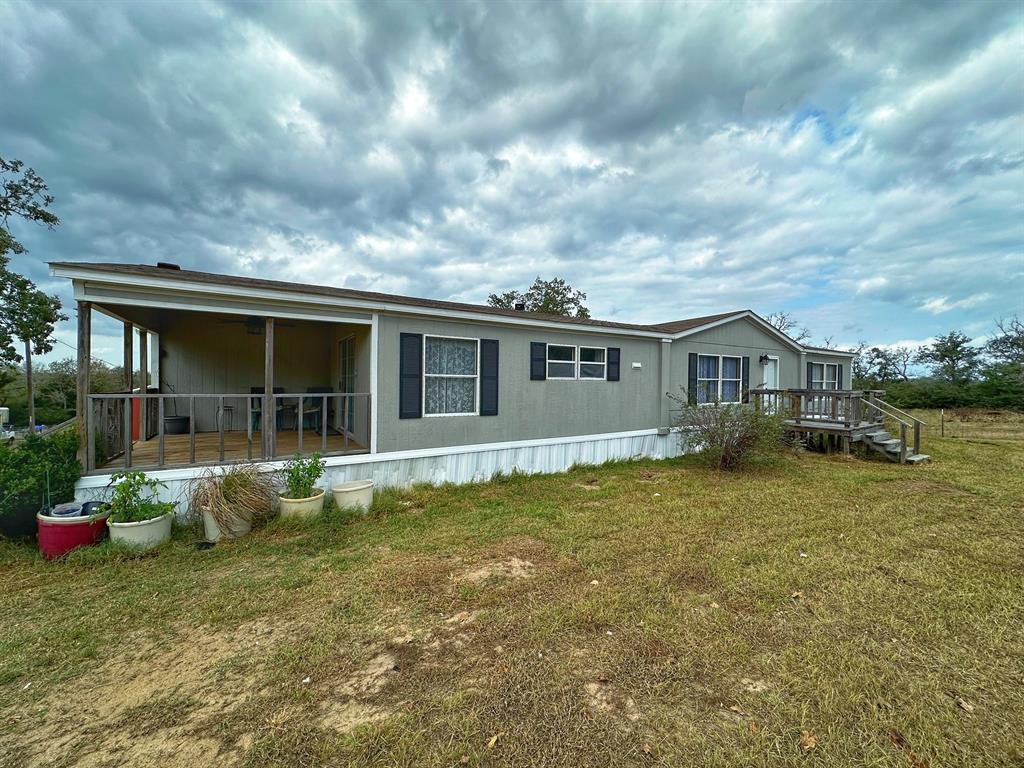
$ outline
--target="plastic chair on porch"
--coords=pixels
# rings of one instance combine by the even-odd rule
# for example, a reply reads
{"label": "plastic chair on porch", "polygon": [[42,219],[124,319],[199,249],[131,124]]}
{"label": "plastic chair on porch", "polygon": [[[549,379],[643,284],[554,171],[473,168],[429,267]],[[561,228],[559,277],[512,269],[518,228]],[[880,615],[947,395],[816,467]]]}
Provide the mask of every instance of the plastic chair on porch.
{"label": "plastic chair on porch", "polygon": [[[317,433],[321,433],[323,413],[323,399],[319,397],[303,398],[303,427],[312,426]],[[324,394],[333,392],[330,387],[318,386],[307,387],[307,393],[314,394]],[[327,424],[331,423],[333,417],[334,399],[328,397],[327,412]]]}
{"label": "plastic chair on porch", "polygon": [[[262,422],[262,397],[252,397],[251,418],[252,420],[251,429],[254,432],[260,431]],[[283,405],[278,401],[275,408],[275,426],[278,431],[282,430]],[[250,387],[250,393],[256,395],[263,395],[265,392],[265,387]],[[275,394],[281,394],[285,391],[283,387],[274,387],[272,391]]]}

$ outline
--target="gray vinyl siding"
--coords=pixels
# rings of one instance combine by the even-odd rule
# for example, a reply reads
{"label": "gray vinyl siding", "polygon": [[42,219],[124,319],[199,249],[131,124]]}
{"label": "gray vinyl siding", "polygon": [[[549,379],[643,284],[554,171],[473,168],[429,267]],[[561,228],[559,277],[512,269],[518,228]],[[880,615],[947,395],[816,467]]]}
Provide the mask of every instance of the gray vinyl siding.
{"label": "gray vinyl siding", "polygon": [[[378,448],[380,452],[485,443],[572,436],[657,428],[659,417],[659,340],[585,333],[569,333],[382,314],[379,321],[378,376]],[[399,334],[404,333],[495,339],[499,341],[499,411],[497,416],[435,416],[407,419],[398,419]],[[530,381],[529,356],[531,342],[620,348],[620,381],[553,380]],[[632,367],[634,361],[641,364],[640,370]]]}
{"label": "gray vinyl siding", "polygon": [[762,383],[761,375],[762,369],[758,361],[761,354],[779,357],[779,387],[784,388],[796,388],[801,386],[800,371],[800,353],[754,323],[744,318],[678,339],[672,343],[671,360],[671,392],[681,396],[687,385],[689,370],[689,353],[713,355],[730,355],[750,358],[750,387],[755,388]]}
{"label": "gray vinyl siding", "polygon": [[[818,363],[837,364],[842,365],[842,381],[840,384],[840,389],[852,389],[852,359],[848,357],[813,351],[808,351],[806,357],[806,363]],[[809,387],[811,383],[807,382],[805,386]]]}

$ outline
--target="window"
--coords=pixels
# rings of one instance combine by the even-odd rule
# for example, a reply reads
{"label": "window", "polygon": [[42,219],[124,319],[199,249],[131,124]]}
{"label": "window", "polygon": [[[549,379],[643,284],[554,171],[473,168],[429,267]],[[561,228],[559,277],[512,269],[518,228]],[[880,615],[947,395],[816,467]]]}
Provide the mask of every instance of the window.
{"label": "window", "polygon": [[604,380],[606,377],[606,349],[594,347],[579,347],[579,379],[585,379]]}
{"label": "window", "polygon": [[577,350],[575,346],[558,345],[548,344],[547,349],[547,379],[576,379],[576,354]]}
{"label": "window", "polygon": [[548,344],[546,361],[547,365],[547,379],[554,379],[607,380],[607,348],[582,346]]}
{"label": "window", "polygon": [[478,339],[448,337],[424,336],[424,414],[428,416],[455,415],[475,415],[477,411],[479,344]]}
{"label": "window", "polygon": [[742,362],[740,357],[707,355],[698,355],[697,386],[697,403],[722,402],[720,403],[740,403],[742,398]]}
{"label": "window", "polygon": [[810,389],[816,389],[835,390],[839,389],[838,374],[838,364],[811,363],[811,374]]}

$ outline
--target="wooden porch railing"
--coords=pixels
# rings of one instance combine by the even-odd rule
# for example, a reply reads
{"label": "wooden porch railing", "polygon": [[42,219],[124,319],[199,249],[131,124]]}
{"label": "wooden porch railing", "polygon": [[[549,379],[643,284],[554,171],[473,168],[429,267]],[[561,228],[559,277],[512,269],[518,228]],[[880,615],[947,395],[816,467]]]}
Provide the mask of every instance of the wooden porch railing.
{"label": "wooden porch railing", "polygon": [[[278,459],[278,432],[296,431],[297,451],[318,450],[326,456],[368,450],[371,434],[371,394],[365,393],[326,392],[306,393],[274,393],[268,397],[262,393],[222,394],[136,393],[89,394],[84,432],[86,436],[86,471],[115,466],[126,468],[159,468],[167,466],[167,417],[187,416],[187,462],[175,462],[175,466],[226,462],[225,433],[243,432],[235,423],[226,430],[226,423],[244,412],[245,458],[230,460]],[[133,400],[146,412],[147,435],[139,434],[140,442],[157,441],[156,460],[141,465],[133,460]],[[216,426],[217,442],[212,456],[200,456],[197,451],[197,416],[211,417]],[[333,430],[341,437],[341,449],[330,449],[328,432]],[[272,403],[273,418],[264,418],[265,405]],[[181,401],[187,402],[187,414],[179,413]],[[315,438],[307,442],[306,432],[316,432]],[[235,406],[241,402],[245,405],[236,411]]]}
{"label": "wooden porch railing", "polygon": [[847,428],[864,423],[882,423],[872,409],[885,392],[877,390],[771,389],[755,389],[750,391],[754,404],[766,411],[779,414],[797,424],[827,422],[843,426]]}

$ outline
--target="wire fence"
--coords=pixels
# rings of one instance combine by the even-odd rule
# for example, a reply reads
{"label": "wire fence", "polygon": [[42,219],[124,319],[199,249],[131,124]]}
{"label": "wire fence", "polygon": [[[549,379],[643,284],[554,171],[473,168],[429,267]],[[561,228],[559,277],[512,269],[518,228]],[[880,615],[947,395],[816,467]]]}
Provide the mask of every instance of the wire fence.
{"label": "wire fence", "polygon": [[931,410],[915,409],[909,412],[925,422],[924,435],[929,438],[944,438],[998,441],[1024,441],[1024,411],[1014,411],[968,408],[932,409]]}

